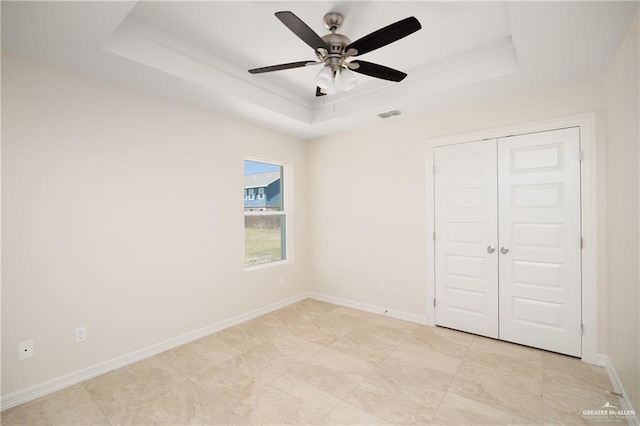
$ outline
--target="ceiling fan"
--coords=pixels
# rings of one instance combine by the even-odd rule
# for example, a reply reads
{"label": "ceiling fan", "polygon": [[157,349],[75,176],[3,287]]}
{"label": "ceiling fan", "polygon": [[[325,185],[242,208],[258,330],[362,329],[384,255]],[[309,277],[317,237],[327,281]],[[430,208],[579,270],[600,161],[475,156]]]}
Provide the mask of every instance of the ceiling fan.
{"label": "ceiling fan", "polygon": [[288,28],[315,51],[317,61],[301,61],[251,69],[249,73],[256,74],[322,64],[325,64],[316,77],[316,97],[334,93],[340,90],[350,90],[358,83],[352,71],[377,78],[397,82],[403,80],[408,74],[382,65],[365,61],[349,59],[375,50],[405,37],[421,29],[421,25],[415,17],[409,17],[389,25],[371,33],[353,42],[345,36],[335,32],[342,26],[344,19],[343,15],[337,12],[327,13],[324,17],[324,27],[332,32],[321,37],[292,12],[288,11],[275,12],[276,17]]}

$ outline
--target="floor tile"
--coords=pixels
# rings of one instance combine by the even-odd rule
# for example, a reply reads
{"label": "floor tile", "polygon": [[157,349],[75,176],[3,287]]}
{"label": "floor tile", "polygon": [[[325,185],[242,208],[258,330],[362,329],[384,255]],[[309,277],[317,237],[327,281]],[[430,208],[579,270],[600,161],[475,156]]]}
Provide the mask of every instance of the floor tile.
{"label": "floor tile", "polygon": [[468,426],[477,425],[520,425],[537,424],[526,419],[520,418],[502,410],[498,407],[483,404],[472,399],[465,398],[454,393],[448,393],[440,405],[436,414],[431,423],[433,425],[451,426],[456,425]]}
{"label": "floor tile", "polygon": [[356,328],[349,333],[355,336],[370,336],[377,345],[382,345],[386,347],[396,347],[410,335],[410,331],[406,329],[400,330],[393,327],[376,324],[375,322],[369,322],[366,324]]}
{"label": "floor tile", "polygon": [[452,375],[455,374],[462,362],[461,358],[449,355],[421,343],[409,340],[404,340],[388,357],[402,361],[400,365],[417,367],[441,371]]}
{"label": "floor tile", "polygon": [[[395,424],[428,424],[435,413],[438,406],[446,393],[446,388],[450,380],[450,375],[436,371],[427,379],[401,377],[386,370],[379,369],[373,372],[348,395],[345,401],[373,415]],[[428,383],[437,383],[441,386],[430,387]]]}
{"label": "floor tile", "polygon": [[302,301],[288,306],[277,311],[282,314],[294,316],[296,318],[317,318],[327,314],[333,310],[338,308],[338,306],[324,302],[312,299],[306,299]]}
{"label": "floor tile", "polygon": [[284,370],[289,370],[293,369],[322,350],[323,346],[298,338],[292,335],[284,334],[275,337],[265,344],[256,347],[247,353],[248,354],[261,359],[278,368]]}
{"label": "floor tile", "polygon": [[332,343],[329,348],[375,365],[381,362],[395,350],[398,344],[383,338],[383,337],[366,329],[360,328],[356,328]]}
{"label": "floor tile", "polygon": [[594,418],[589,418],[583,415],[583,410],[597,410],[604,406],[608,401],[604,395],[594,398],[593,395],[584,395],[581,397],[570,398],[556,397],[549,397],[545,395],[543,398],[543,421],[545,425],[577,425],[600,424],[625,424],[622,422],[598,421]]}
{"label": "floor tile", "polygon": [[377,424],[490,425],[561,425],[602,424],[604,420],[585,417],[584,410],[599,410],[607,404],[619,405],[618,399],[605,392],[612,387],[605,370],[574,358],[444,328],[424,326],[310,299],[302,301],[142,361],[2,412],[2,426],[44,424],[121,425],[168,424],[176,425],[323,424],[373,425]]}
{"label": "floor tile", "polygon": [[109,415],[109,419],[113,425],[199,425],[212,424],[215,419],[230,412],[228,406],[234,399],[230,397],[226,399],[220,398],[220,395],[212,395],[206,392],[192,382],[187,381],[170,388],[151,398],[141,401],[134,406],[118,411],[114,411]]}
{"label": "floor tile", "polygon": [[460,358],[464,357],[474,339],[474,335],[440,327],[420,326],[408,337],[407,341],[414,344],[425,346],[436,351],[455,357]]}
{"label": "floor tile", "polygon": [[[582,363],[578,360],[574,360],[583,365],[576,364],[570,368],[576,370],[574,375],[567,374],[567,369],[558,375],[550,374],[549,370],[545,371],[542,381],[543,395],[543,417],[546,424],[574,424],[605,423],[605,421],[597,421],[593,418],[589,419],[582,414],[584,410],[599,410],[608,403],[618,406],[618,398],[607,393],[609,381],[607,377],[598,377],[598,367]],[[579,375],[580,371],[585,375]]]}
{"label": "floor tile", "polygon": [[363,323],[363,321],[359,319],[341,317],[337,316],[326,315],[312,320],[313,325],[319,329],[325,331],[338,338],[344,336],[355,328]]}
{"label": "floor tile", "polygon": [[339,398],[343,398],[373,370],[373,366],[365,362],[333,350],[329,349],[325,349],[303,363],[291,372],[293,376]]}
{"label": "floor tile", "polygon": [[286,332],[299,338],[321,345],[329,345],[340,337],[343,332],[345,333],[349,330],[338,330],[328,327],[328,322],[320,317],[302,317],[296,322],[291,324],[285,328]]}
{"label": "floor tile", "polygon": [[563,355],[548,352],[544,352],[542,358],[542,366],[543,376],[554,377],[561,377],[575,379],[579,382],[575,385],[595,386],[604,390],[612,390],[613,388],[604,368],[583,362],[579,359]]}
{"label": "floor tile", "polygon": [[544,351],[493,339],[481,337],[475,337],[466,354],[466,359],[472,359],[475,364],[500,372],[507,374],[538,379],[542,378],[542,358]]}
{"label": "floor tile", "polygon": [[239,355],[243,352],[231,346],[219,339],[217,335],[212,335],[184,345],[160,354],[158,357],[169,365],[188,377],[195,377],[199,376],[212,367]]}
{"label": "floor tile", "polygon": [[263,326],[271,328],[278,330],[283,330],[287,327],[297,322],[299,318],[299,313],[282,310],[277,310],[272,312],[255,319],[255,320],[260,322]]}
{"label": "floor tile", "polygon": [[199,376],[190,379],[205,390],[215,395],[225,395],[229,393],[236,396],[245,397],[258,390],[262,387],[284,374],[284,371],[270,364],[258,356],[253,355],[249,352],[238,356],[228,361],[219,364],[211,368]]}
{"label": "floor tile", "polygon": [[283,375],[272,383],[268,384],[259,390],[231,406],[233,412],[245,420],[247,424],[299,424],[303,425],[318,424],[341,400],[289,375]]}
{"label": "floor tile", "polygon": [[389,425],[393,424],[370,414],[359,408],[347,403],[341,403],[330,412],[321,422],[324,425],[343,425],[347,426],[360,425]]}
{"label": "floor tile", "polygon": [[347,323],[353,327],[367,323],[369,321],[378,317],[378,315],[371,313],[351,308],[345,307],[338,307],[326,313],[326,317],[329,318]]}
{"label": "floor tile", "polygon": [[591,397],[594,395],[607,395],[607,390],[611,390],[611,386],[605,386],[601,383],[595,382],[586,382],[585,379],[577,375],[572,377],[544,375],[542,379],[542,389],[544,394],[550,397],[567,398],[577,399]]}
{"label": "floor tile", "polygon": [[[383,419],[396,424],[428,424],[447,391],[454,376],[455,369],[447,365],[446,355],[435,353],[445,360],[445,366],[440,365],[437,359],[433,360],[428,357],[422,357],[411,350],[405,352],[395,352],[381,363],[372,373],[349,394],[345,401]],[[456,359],[456,367],[461,360]]]}
{"label": "floor tile", "polygon": [[362,325],[363,329],[369,330],[373,333],[378,334],[389,341],[398,343],[422,326],[416,324],[382,315],[377,315]]}
{"label": "floor tile", "polygon": [[101,410],[81,384],[78,384],[38,399],[1,412],[1,422],[2,426],[19,425],[106,425],[110,424]]}
{"label": "floor tile", "polygon": [[497,407],[511,415],[518,416],[536,422],[542,422],[542,379],[516,375],[492,367],[488,367],[481,363],[477,364],[475,359],[465,359],[461,365],[450,387],[449,392],[475,401],[488,406]]}
{"label": "floor tile", "polygon": [[84,382],[84,386],[95,401],[107,416],[113,411],[120,411],[139,404],[144,400],[155,397],[164,391],[188,380],[186,377],[155,356]]}
{"label": "floor tile", "polygon": [[252,320],[223,330],[215,334],[217,339],[243,352],[245,352],[255,347],[266,343],[272,338],[280,334],[281,331],[265,325],[258,320]]}

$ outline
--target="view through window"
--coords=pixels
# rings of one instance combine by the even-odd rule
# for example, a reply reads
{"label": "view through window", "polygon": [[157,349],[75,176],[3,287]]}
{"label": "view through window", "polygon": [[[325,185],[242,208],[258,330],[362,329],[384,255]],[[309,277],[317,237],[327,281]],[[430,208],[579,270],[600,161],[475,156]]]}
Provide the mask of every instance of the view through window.
{"label": "view through window", "polygon": [[286,218],[283,202],[283,166],[264,162],[244,160],[244,211],[245,233],[245,267],[247,267],[279,261],[286,259],[286,246],[285,242]]}

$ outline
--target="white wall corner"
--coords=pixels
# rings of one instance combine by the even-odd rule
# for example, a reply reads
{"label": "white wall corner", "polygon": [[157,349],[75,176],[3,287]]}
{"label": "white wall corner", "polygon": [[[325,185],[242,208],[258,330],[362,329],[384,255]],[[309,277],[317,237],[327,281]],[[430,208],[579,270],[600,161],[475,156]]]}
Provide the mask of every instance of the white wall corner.
{"label": "white wall corner", "polygon": [[306,297],[340,306],[347,307],[363,311],[386,316],[397,319],[423,325],[429,325],[426,316],[389,309],[380,306],[367,304],[346,299],[339,298],[315,292],[307,292]]}
{"label": "white wall corner", "polygon": [[638,418],[638,413],[629,399],[627,394],[617,373],[615,367],[608,356],[599,354],[597,356],[597,364],[604,367],[611,382],[613,387],[613,391],[619,394],[622,394],[622,397],[617,397],[621,410],[629,410],[634,412],[634,416],[626,416],[629,426],[640,426],[640,422]]}

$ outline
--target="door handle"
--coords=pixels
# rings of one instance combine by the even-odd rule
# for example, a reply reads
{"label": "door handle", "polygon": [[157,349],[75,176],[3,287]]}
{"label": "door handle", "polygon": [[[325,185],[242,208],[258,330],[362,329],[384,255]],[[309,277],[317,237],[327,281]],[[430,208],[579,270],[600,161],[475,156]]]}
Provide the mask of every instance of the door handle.
{"label": "door handle", "polygon": [[509,252],[509,248],[504,246],[500,248],[500,252],[503,254],[507,254]]}
{"label": "door handle", "polygon": [[490,246],[487,247],[487,252],[490,253],[490,254],[495,252],[495,247],[494,247],[490,245]]}

